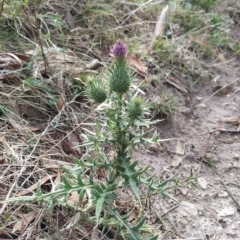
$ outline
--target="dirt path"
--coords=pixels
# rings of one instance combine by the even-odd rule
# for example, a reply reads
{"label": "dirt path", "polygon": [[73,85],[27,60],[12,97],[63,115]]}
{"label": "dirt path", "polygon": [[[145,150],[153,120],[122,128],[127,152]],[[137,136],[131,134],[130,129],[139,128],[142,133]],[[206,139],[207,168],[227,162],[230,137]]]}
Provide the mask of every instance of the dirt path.
{"label": "dirt path", "polygon": [[[240,169],[240,141],[239,137],[240,111],[240,91],[239,87],[240,67],[240,61],[236,59],[227,64],[221,64],[214,69],[212,68],[214,78],[211,82],[207,81],[196,84],[190,92],[185,96],[176,89],[172,89],[179,102],[179,107],[178,112],[173,118],[172,123],[166,122],[159,124],[158,129],[162,134],[162,138],[177,137],[179,141],[173,141],[165,143],[159,148],[150,148],[146,154],[145,150],[138,149],[135,153],[135,157],[142,160],[143,164],[151,164],[158,175],[165,173],[169,179],[179,176],[183,179],[188,178],[191,171],[198,177],[196,181],[198,188],[184,183],[177,189],[176,197],[181,201],[181,205],[168,213],[164,218],[165,229],[174,229],[176,234],[179,238],[190,239],[216,239],[220,240],[227,239],[239,239],[240,233]],[[169,210],[173,205],[171,201],[163,201],[157,205],[156,211],[161,214]],[[230,83],[228,87],[221,88]]]}

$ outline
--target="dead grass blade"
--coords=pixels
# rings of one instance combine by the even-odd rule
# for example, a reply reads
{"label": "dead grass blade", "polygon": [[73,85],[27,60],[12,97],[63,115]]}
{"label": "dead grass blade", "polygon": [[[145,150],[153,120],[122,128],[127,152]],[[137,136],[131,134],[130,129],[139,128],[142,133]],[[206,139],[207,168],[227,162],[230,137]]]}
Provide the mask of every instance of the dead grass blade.
{"label": "dead grass blade", "polygon": [[154,33],[154,37],[155,39],[158,38],[158,37],[163,35],[163,32],[166,21],[166,16],[168,15],[166,15],[168,10],[168,6],[169,5],[165,6],[162,10],[157,22],[155,26]]}
{"label": "dead grass blade", "polygon": [[[231,85],[240,80],[240,78],[238,78],[229,83],[225,85],[221,88],[219,89],[207,98],[202,102],[201,103],[196,105],[197,106],[195,106],[191,108],[195,108],[206,102],[215,95],[223,89],[226,88],[226,87]],[[218,78],[219,78],[219,76],[217,77],[213,80],[211,81],[213,81]]]}
{"label": "dead grass blade", "polygon": [[240,118],[238,117],[224,117],[220,119],[219,118],[219,122],[225,123],[240,124]]}
{"label": "dead grass blade", "polygon": [[154,33],[151,43],[148,49],[148,52],[151,52],[154,42],[158,39],[157,38],[162,36],[163,34],[164,29],[166,21],[167,14],[168,8],[168,6],[169,5],[165,6],[162,10],[160,15],[155,26]]}
{"label": "dead grass blade", "polygon": [[[24,190],[19,193],[18,192],[18,196],[22,196],[33,192],[36,188],[37,190],[38,182],[34,184],[28,188]],[[40,185],[40,186],[47,182],[48,180],[57,176],[59,174],[50,174],[52,175],[48,175],[43,178],[39,181]]]}

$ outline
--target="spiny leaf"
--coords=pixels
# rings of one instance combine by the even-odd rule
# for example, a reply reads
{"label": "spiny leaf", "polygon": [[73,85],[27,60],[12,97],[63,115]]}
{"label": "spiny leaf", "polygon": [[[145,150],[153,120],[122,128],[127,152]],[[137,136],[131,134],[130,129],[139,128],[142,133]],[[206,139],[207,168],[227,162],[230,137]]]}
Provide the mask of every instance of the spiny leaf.
{"label": "spiny leaf", "polygon": [[64,183],[64,187],[69,190],[72,189],[72,188],[70,184],[66,178],[65,175],[62,175],[62,178]]}
{"label": "spiny leaf", "polygon": [[144,216],[133,228],[132,226],[132,230],[137,231],[138,231],[140,227],[142,227],[144,223],[146,218]]}
{"label": "spiny leaf", "polygon": [[102,207],[104,202],[104,198],[102,197],[97,200],[96,209],[96,214],[95,214],[98,222],[98,219],[99,221],[101,210],[102,212]]}
{"label": "spiny leaf", "polygon": [[128,180],[131,187],[137,199],[140,201],[140,196],[138,191],[137,186],[135,179],[131,178]]}
{"label": "spiny leaf", "polygon": [[158,188],[161,188],[167,185],[169,181],[167,178],[166,180],[165,180],[156,186],[158,186]]}
{"label": "spiny leaf", "polygon": [[49,201],[48,204],[48,210],[50,213],[51,215],[53,213],[54,207],[54,200],[53,199]]}
{"label": "spiny leaf", "polygon": [[37,188],[37,190],[35,196],[38,197],[42,196],[43,194],[41,190],[41,185],[40,181],[38,181]]}
{"label": "spiny leaf", "polygon": [[85,190],[81,190],[80,192],[79,190],[79,200],[81,204],[83,201],[84,196],[85,192]]}
{"label": "spiny leaf", "polygon": [[116,196],[113,191],[116,189],[117,184],[114,184],[110,185],[107,187],[103,184],[98,184],[100,185],[95,185],[93,191],[92,189],[93,198],[93,202],[96,203],[96,218],[99,219],[102,208],[104,204],[111,204],[112,200],[116,198]]}
{"label": "spiny leaf", "polygon": [[77,176],[77,182],[79,186],[84,186],[84,184],[80,173],[78,171]]}
{"label": "spiny leaf", "polygon": [[158,239],[158,235],[157,235],[155,236],[154,236],[148,239],[149,240],[157,240]]}
{"label": "spiny leaf", "polygon": [[161,195],[163,195],[173,200],[177,203],[180,204],[180,202],[175,198],[167,192],[165,191],[161,193],[163,194]]}

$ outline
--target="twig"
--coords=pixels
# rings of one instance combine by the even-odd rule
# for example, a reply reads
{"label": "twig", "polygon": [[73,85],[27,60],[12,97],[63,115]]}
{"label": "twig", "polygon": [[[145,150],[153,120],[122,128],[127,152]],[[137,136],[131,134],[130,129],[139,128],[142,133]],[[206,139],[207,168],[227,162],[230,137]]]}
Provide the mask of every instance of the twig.
{"label": "twig", "polygon": [[2,3],[0,9],[0,18],[2,16],[3,8],[4,8],[5,0],[2,0]]}
{"label": "twig", "polygon": [[240,130],[228,130],[224,128],[216,128],[216,129],[201,133],[202,134],[197,134],[197,136],[199,136],[209,133],[213,133],[217,131],[223,132],[234,133],[240,133]]}
{"label": "twig", "polygon": [[121,26],[124,25],[125,22],[133,15],[139,10],[149,3],[153,1],[154,0],[150,0],[145,3],[141,5],[136,9],[132,11],[131,12],[128,16],[121,24]]}
{"label": "twig", "polygon": [[231,182],[229,183],[240,188],[240,185],[233,182]]}
{"label": "twig", "polygon": [[[211,98],[223,89],[226,88],[226,87],[231,85],[236,82],[240,80],[240,78],[238,78],[229,83],[225,85],[221,88],[219,89],[215,92],[202,102],[198,104],[197,105],[192,107],[192,109],[197,107],[209,100]],[[219,78],[219,76],[215,78],[215,79]]]}
{"label": "twig", "polygon": [[209,134],[209,136],[205,145],[203,149],[202,148],[202,152],[200,157],[201,163],[200,161],[199,168],[197,173],[198,175],[201,169],[202,163],[204,159],[204,157],[208,149],[209,145],[209,141],[211,137],[211,134]]}
{"label": "twig", "polygon": [[38,212],[32,227],[27,236],[25,240],[33,239],[32,236],[38,222],[40,218],[43,213],[44,209],[40,209],[40,211]]}
{"label": "twig", "polygon": [[219,178],[219,180],[222,184],[228,193],[236,204],[239,210],[240,210],[240,205],[231,192],[223,181]]}
{"label": "twig", "polygon": [[177,239],[174,240],[202,240],[202,238],[180,238],[182,239],[177,238]]}
{"label": "twig", "polygon": [[173,206],[173,207],[169,209],[164,213],[160,216],[161,218],[170,212],[179,207],[179,205],[177,205]]}

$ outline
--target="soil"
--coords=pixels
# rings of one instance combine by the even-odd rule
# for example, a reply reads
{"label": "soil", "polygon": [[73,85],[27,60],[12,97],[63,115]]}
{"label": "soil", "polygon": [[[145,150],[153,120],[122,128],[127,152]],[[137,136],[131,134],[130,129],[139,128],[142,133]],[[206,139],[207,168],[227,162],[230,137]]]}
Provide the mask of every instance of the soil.
{"label": "soil", "polygon": [[[216,67],[211,69],[213,77],[211,81],[206,80],[195,84],[187,94],[184,94],[175,88],[171,87],[173,94],[178,100],[179,104],[179,108],[176,115],[172,116],[172,121],[165,120],[157,125],[161,138],[176,138],[177,140],[168,141],[163,143],[160,147],[151,145],[148,151],[140,148],[135,151],[134,158],[138,159],[142,165],[146,165],[150,164],[155,170],[155,174],[171,179],[178,176],[182,179],[187,179],[191,172],[196,178],[197,188],[190,184],[183,183],[176,192],[175,197],[182,203],[174,208],[172,208],[174,205],[172,201],[160,201],[155,204],[155,211],[160,215],[167,212],[164,216],[164,230],[170,230],[175,232],[175,235],[182,239],[213,239],[217,240],[229,239],[239,239],[240,233],[240,177],[239,173],[240,165],[240,140],[239,136],[240,118],[240,91],[239,87],[240,73],[240,59],[233,59],[227,64],[222,63]],[[171,233],[168,234],[171,240]]]}

